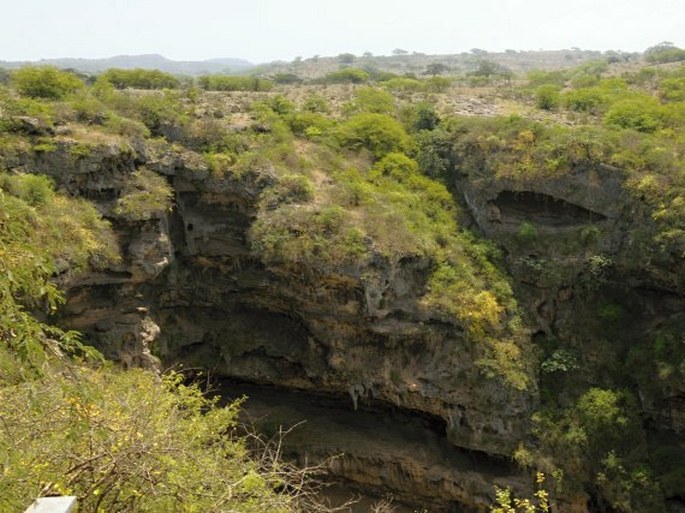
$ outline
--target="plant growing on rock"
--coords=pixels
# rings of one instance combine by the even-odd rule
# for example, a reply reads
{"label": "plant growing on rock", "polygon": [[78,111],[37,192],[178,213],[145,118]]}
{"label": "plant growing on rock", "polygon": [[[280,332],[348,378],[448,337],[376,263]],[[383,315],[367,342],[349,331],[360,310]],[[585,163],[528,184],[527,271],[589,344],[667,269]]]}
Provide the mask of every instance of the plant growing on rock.
{"label": "plant growing on rock", "polygon": [[14,71],[11,76],[13,84],[22,95],[34,98],[41,98],[53,100],[61,99],[85,87],[84,83],[74,74],[60,70],[53,66],[27,66]]}
{"label": "plant growing on rock", "polygon": [[107,253],[103,231],[109,229],[91,205],[56,194],[48,178],[29,175],[1,175],[0,180],[0,268],[4,272],[0,284],[0,420],[0,510],[21,511],[40,495],[68,494],[78,496],[80,512],[113,511],[241,511],[245,513],[323,511],[328,509],[312,498],[310,470],[299,470],[281,461],[280,444],[262,442],[256,454],[235,431],[238,402],[223,408],[178,374],[161,376],[139,369],[126,371],[102,364],[102,356],[80,342],[78,335],[38,321],[29,311],[54,310],[63,299],[52,277],[58,261],[75,263]]}
{"label": "plant growing on rock", "polygon": [[118,215],[131,220],[144,220],[162,216],[171,209],[173,197],[173,191],[165,179],[161,176],[145,168],[141,168],[134,172],[126,183],[121,196],[118,200],[114,211]]}
{"label": "plant growing on rock", "polygon": [[374,157],[379,158],[390,152],[402,151],[408,143],[408,137],[402,125],[393,118],[384,114],[370,113],[361,113],[354,116],[340,126],[336,134],[337,139],[341,145],[355,150],[366,149],[371,152]]}

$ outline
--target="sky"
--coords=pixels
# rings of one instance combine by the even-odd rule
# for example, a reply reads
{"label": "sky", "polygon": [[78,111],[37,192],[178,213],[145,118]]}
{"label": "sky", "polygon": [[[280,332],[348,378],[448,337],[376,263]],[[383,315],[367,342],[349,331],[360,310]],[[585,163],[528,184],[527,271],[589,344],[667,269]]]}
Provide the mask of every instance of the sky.
{"label": "sky", "polygon": [[259,63],[317,55],[334,56],[342,53],[388,55],[396,48],[430,54],[458,53],[476,48],[490,51],[582,48],[592,50],[640,51],[665,40],[685,48],[685,5],[679,0],[343,0],[0,0],[0,60],[37,60],[43,58],[74,57],[93,58],[154,53],[176,60],[200,60],[224,57],[236,57]]}

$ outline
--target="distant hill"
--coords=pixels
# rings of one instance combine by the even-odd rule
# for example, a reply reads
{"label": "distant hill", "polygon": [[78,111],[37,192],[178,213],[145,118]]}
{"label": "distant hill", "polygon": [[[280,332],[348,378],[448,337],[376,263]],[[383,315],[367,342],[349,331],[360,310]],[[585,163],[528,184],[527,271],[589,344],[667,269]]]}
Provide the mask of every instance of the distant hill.
{"label": "distant hill", "polygon": [[316,56],[305,59],[297,58],[293,62],[278,61],[256,65],[246,60],[238,58],[217,58],[198,61],[174,61],[157,54],[133,55],[122,55],[100,59],[69,58],[47,59],[36,61],[0,61],[0,68],[13,69],[29,64],[38,65],[49,64],[64,68],[69,68],[88,73],[97,73],[110,68],[135,68],[156,69],[174,74],[194,76],[213,73],[228,73],[237,74],[246,72],[261,76],[270,76],[282,73],[289,73],[304,79],[312,79],[348,67],[389,72],[401,75],[408,74],[422,75],[430,64],[442,64],[445,68],[443,73],[455,75],[474,71],[484,60],[516,73],[520,73],[535,69],[549,70],[572,67],[594,60],[613,59],[619,62],[633,62],[640,58],[641,54],[610,51],[604,52],[573,48],[565,50],[554,50],[489,52],[477,49],[456,54],[436,55],[402,51],[393,55],[362,55],[342,54],[338,56]]}
{"label": "distant hill", "polygon": [[156,69],[175,74],[199,75],[206,73],[233,72],[244,71],[254,66],[248,61],[237,58],[219,58],[200,61],[174,61],[157,54],[148,54],[144,55],[121,55],[107,58],[97,59],[71,58],[45,59],[37,61],[0,61],[0,68],[14,69],[28,64],[53,65],[63,68],[70,68],[89,73],[95,73],[103,71],[109,68],[121,68],[128,69],[137,68]]}
{"label": "distant hill", "polygon": [[275,62],[260,64],[249,72],[268,76],[280,73],[292,73],[304,79],[316,78],[345,67],[349,67],[390,72],[401,75],[406,74],[420,75],[425,73],[428,65],[438,63],[446,67],[445,74],[459,74],[474,71],[482,61],[488,61],[516,73],[522,73],[534,69],[552,70],[573,67],[592,60],[617,59],[621,62],[631,62],[639,58],[641,54],[610,51],[605,52],[574,48],[563,50],[553,50],[489,52],[484,50],[474,49],[469,52],[440,55],[433,55],[414,52],[404,52],[391,55],[380,55],[376,56],[369,54],[358,56],[347,54],[336,56],[317,56],[305,59],[297,59],[291,62]]}

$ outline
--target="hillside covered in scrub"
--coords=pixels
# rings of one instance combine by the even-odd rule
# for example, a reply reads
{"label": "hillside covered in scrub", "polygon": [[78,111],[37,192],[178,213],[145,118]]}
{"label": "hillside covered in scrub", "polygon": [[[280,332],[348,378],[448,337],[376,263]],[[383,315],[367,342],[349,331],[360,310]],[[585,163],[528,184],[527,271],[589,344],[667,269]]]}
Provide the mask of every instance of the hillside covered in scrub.
{"label": "hillside covered in scrub", "polygon": [[[325,464],[327,480],[373,496],[391,494],[406,511],[514,511],[493,506],[496,487],[533,497],[536,473],[543,473],[550,503],[560,512],[677,512],[685,508],[685,132],[685,69],[672,46],[655,46],[645,54],[646,62],[612,56],[566,68],[514,73],[482,56],[471,72],[404,75],[341,63],[312,79],[282,69],[254,76],[206,75],[193,79],[151,70],[111,69],[96,76],[82,76],[50,67],[26,67],[5,73],[0,98],[0,446],[0,506],[21,512],[39,494],[76,494],[84,511],[303,511],[325,509],[302,472],[288,463]],[[279,445],[276,456],[239,435],[237,411],[252,404],[264,434],[307,420]],[[244,389],[256,397],[223,409],[187,381],[198,371],[229,398]],[[166,368],[192,369],[192,373],[159,374]]]}

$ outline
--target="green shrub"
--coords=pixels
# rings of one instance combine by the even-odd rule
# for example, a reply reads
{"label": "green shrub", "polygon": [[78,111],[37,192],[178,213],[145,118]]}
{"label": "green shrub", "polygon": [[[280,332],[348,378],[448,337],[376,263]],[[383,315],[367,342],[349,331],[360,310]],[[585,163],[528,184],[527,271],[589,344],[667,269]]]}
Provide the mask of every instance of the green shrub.
{"label": "green shrub", "polygon": [[391,152],[402,151],[408,143],[408,137],[402,125],[392,117],[383,114],[361,113],[354,116],[340,126],[336,134],[336,138],[342,145],[356,150],[367,149],[377,158],[381,158],[386,154]]}
{"label": "green shrub", "polygon": [[273,87],[273,83],[269,80],[257,77],[221,75],[203,75],[197,79],[198,84],[202,89],[210,91],[252,91],[256,92],[263,91],[270,91]]}
{"label": "green shrub", "polygon": [[306,97],[302,105],[302,110],[313,113],[317,113],[326,114],[330,112],[329,102],[322,96],[314,94],[310,94],[310,95]]}
{"label": "green shrub", "polygon": [[261,460],[251,457],[243,440],[230,434],[236,425],[237,404],[221,408],[213,401],[206,399],[197,387],[184,385],[181,375],[170,374],[159,379],[152,373],[140,370],[120,371],[107,367],[97,370],[66,364],[63,369],[54,363],[51,376],[12,385],[0,384],[0,449],[3,455],[3,472],[0,476],[0,507],[5,511],[21,511],[39,495],[77,495],[81,511],[235,511],[258,513],[269,511],[282,513],[300,510],[296,498],[274,492],[275,488],[289,486],[288,469],[267,452]]}
{"label": "green shrub", "polygon": [[[84,267],[89,264],[98,267],[118,259],[118,248],[108,223],[104,221],[94,207],[84,200],[72,199],[54,192],[51,179],[41,175],[21,174],[17,175],[0,175],[0,211],[11,218],[11,222],[1,242],[11,247],[16,244],[38,245],[41,249],[41,258],[45,259],[44,270],[50,269],[50,262],[61,260],[63,264],[68,263],[75,268]],[[21,249],[14,249],[15,256],[19,258],[27,252]],[[5,263],[7,269],[11,269],[10,264]]]}
{"label": "green shrub", "polygon": [[150,131],[142,122],[136,121],[119,115],[114,113],[109,113],[103,122],[103,126],[106,131],[127,137],[136,138],[145,138],[150,136]]}
{"label": "green shrub", "polygon": [[367,82],[370,77],[366,71],[359,69],[349,68],[326,74],[321,80],[323,83],[334,84],[359,84]]}
{"label": "green shrub", "polygon": [[612,322],[617,322],[621,320],[624,316],[625,312],[623,308],[619,304],[610,302],[602,302],[598,307],[597,314],[599,318],[605,321]]}
{"label": "green shrub", "polygon": [[425,101],[410,105],[402,109],[400,116],[405,126],[411,132],[418,132],[424,130],[434,130],[440,124],[440,118],[434,106],[431,102]]}
{"label": "green shrub", "polygon": [[452,85],[452,79],[445,77],[441,77],[435,76],[429,78],[424,81],[424,87],[427,92],[434,93],[443,93],[447,91]]}
{"label": "green shrub", "polygon": [[116,214],[131,220],[143,220],[160,217],[171,209],[173,197],[173,191],[165,178],[145,168],[141,168],[134,172],[126,183],[121,196],[117,201],[115,209]]}
{"label": "green shrub", "polygon": [[171,74],[157,70],[143,69],[139,68],[133,69],[124,69],[112,68],[99,75],[105,80],[112,84],[117,89],[133,88],[146,89],[174,89],[179,87],[179,80]]}
{"label": "green shrub", "polygon": [[31,207],[37,207],[44,206],[53,200],[55,195],[54,190],[54,184],[51,178],[44,175],[36,175],[30,174],[13,176],[4,174],[0,174],[0,188],[28,203]]}
{"label": "green shrub", "polygon": [[85,87],[84,83],[73,73],[62,71],[52,66],[27,66],[12,72],[12,83],[21,94],[33,98],[42,98],[54,100],[63,98]]}
{"label": "green shrub", "polygon": [[279,177],[277,184],[265,190],[262,196],[262,201],[265,208],[272,209],[276,208],[279,204],[302,203],[307,202],[313,199],[314,195],[314,188],[310,180],[305,175],[291,174],[285,174]]}
{"label": "green shrub", "polygon": [[582,88],[563,93],[561,96],[561,102],[568,108],[575,111],[595,113],[599,112],[603,109],[607,102],[606,92],[598,88]]}
{"label": "green shrub", "polygon": [[154,133],[159,134],[162,127],[177,127],[187,122],[187,110],[181,102],[177,94],[166,90],[163,94],[156,93],[143,96],[138,99],[131,105],[134,115],[139,116],[144,125]]}
{"label": "green shrub", "polygon": [[536,105],[539,109],[546,110],[553,110],[560,104],[560,90],[558,86],[549,84],[540,86],[535,91],[535,97]]}
{"label": "green shrub", "polygon": [[276,84],[289,84],[287,85],[295,84],[303,83],[303,79],[297,75],[293,73],[277,73],[272,77],[272,81]]}
{"label": "green shrub", "polygon": [[532,244],[537,240],[538,236],[538,232],[536,227],[532,223],[528,222],[522,222],[519,227],[516,235],[518,240],[523,244]]}
{"label": "green shrub", "polygon": [[313,134],[312,129],[316,129],[315,136],[320,137],[329,132],[334,127],[335,123],[327,117],[317,113],[309,112],[297,112],[286,117],[286,121],[293,133],[298,136],[306,136],[310,139]]}
{"label": "green shrub", "polygon": [[397,77],[383,82],[382,86],[395,93],[408,93],[419,92],[423,90],[425,86],[424,82],[416,79]]}
{"label": "green shrub", "polygon": [[548,85],[556,86],[559,90],[565,85],[569,77],[569,73],[568,70],[555,70],[551,71],[539,70],[534,70],[527,73],[528,87],[531,89],[535,89],[541,86]]}
{"label": "green shrub", "polygon": [[[288,114],[294,111],[295,107],[294,103],[281,94],[278,94],[267,99],[262,102],[264,106],[270,109],[275,113],[281,116]],[[253,105],[253,109],[255,108]]]}
{"label": "green shrub", "polygon": [[663,42],[646,50],[644,54],[646,61],[654,63],[662,63],[682,61],[685,60],[685,50],[677,47],[669,42]]}
{"label": "green shrub", "polygon": [[392,95],[380,89],[373,87],[361,87],[356,90],[354,100],[344,109],[350,112],[363,112],[383,114],[392,114],[395,108],[395,101]]}
{"label": "green shrub", "polygon": [[604,118],[604,122],[610,125],[622,128],[628,128],[643,132],[653,132],[663,127],[666,114],[662,105],[653,97],[646,97],[622,100],[612,105],[607,112]]}
{"label": "green shrub", "polygon": [[659,86],[660,94],[663,99],[667,101],[676,102],[685,101],[685,78],[667,78],[660,81]]}
{"label": "green shrub", "polygon": [[399,182],[405,182],[413,175],[418,174],[418,166],[417,162],[411,159],[402,153],[389,153],[375,163],[369,175],[372,180],[382,176],[389,177]]}

